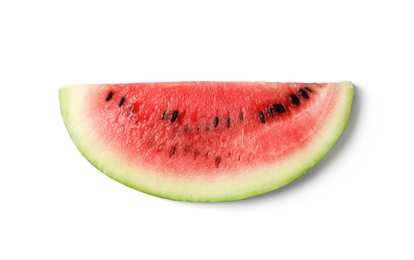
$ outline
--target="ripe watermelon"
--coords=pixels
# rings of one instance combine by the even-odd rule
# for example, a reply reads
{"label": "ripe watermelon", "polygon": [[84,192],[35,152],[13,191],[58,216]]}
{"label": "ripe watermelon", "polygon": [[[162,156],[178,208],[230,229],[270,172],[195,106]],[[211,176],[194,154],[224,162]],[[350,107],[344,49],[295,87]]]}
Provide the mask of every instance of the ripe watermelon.
{"label": "ripe watermelon", "polygon": [[196,201],[229,201],[242,199],[269,192],[289,183],[303,174],[320,160],[334,144],[341,134],[350,114],[354,92],[352,82],[322,83],[215,82],[172,82],[166,83],[111,84],[97,85],[78,85],[61,88],[59,92],[61,111],[68,132],[81,153],[97,168],[110,177],[128,186],[146,193],[173,200]]}

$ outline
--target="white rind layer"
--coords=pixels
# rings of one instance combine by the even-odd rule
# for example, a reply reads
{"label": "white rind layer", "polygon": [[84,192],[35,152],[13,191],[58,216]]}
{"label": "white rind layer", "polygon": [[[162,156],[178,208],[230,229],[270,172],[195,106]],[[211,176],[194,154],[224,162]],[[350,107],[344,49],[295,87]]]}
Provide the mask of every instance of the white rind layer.
{"label": "white rind layer", "polygon": [[85,99],[86,87],[82,85],[61,88],[59,92],[62,116],[71,137],[78,149],[92,165],[110,177],[130,187],[155,196],[176,200],[193,201],[230,201],[243,199],[272,191],[289,183],[302,175],[323,158],[335,143],[345,128],[352,106],[354,90],[351,82],[346,81],[339,83],[329,83],[328,88],[339,88],[337,104],[325,124],[308,145],[281,161],[264,167],[249,168],[243,173],[231,176],[223,176],[212,178],[199,177],[195,174],[190,177],[179,177],[148,170],[136,165],[132,165],[122,157],[112,151],[101,142],[93,127],[85,117],[84,112],[88,103]]}

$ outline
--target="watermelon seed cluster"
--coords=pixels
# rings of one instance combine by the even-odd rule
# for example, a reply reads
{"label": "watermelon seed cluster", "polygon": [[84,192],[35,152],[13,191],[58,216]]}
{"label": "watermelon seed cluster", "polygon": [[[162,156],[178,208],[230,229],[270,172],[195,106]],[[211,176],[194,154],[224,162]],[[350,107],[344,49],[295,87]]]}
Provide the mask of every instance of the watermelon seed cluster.
{"label": "watermelon seed cluster", "polygon": [[[177,120],[179,112],[176,109],[171,115],[170,122],[173,123]],[[168,114],[168,111],[166,110],[162,113],[161,120],[165,120]]]}
{"label": "watermelon seed cluster", "polygon": [[286,111],[285,107],[281,104],[274,104],[268,108],[269,113],[272,118],[274,116],[274,112],[282,113],[286,112]]}
{"label": "watermelon seed cluster", "polygon": [[[286,107],[282,104],[278,103],[276,104],[272,104],[267,110],[270,117],[274,117],[274,114],[277,113],[282,114],[286,112]],[[305,99],[309,99],[309,93],[313,91],[307,86],[302,89],[302,88],[298,90],[298,95]],[[298,96],[294,94],[290,94],[289,99],[292,104],[299,106],[301,102]],[[171,114],[170,118],[170,122],[173,123],[177,121],[179,114],[178,110],[174,110]],[[259,115],[260,122],[264,124],[266,123],[266,116],[264,112],[260,110]],[[221,155],[217,155],[214,161],[215,166],[217,169],[222,161]],[[177,153],[178,143],[171,148],[169,155],[171,157]],[[213,121],[214,128],[218,127],[220,121],[218,116],[216,116]],[[107,101],[111,100],[114,94],[111,90],[107,95],[105,99]],[[201,153],[200,149],[195,149],[194,154],[194,159],[198,158]],[[165,120],[168,115],[168,110],[165,110],[161,116],[161,120]],[[125,102],[127,98],[123,97],[119,101],[118,106],[121,107]],[[187,154],[191,149],[190,145],[186,145],[184,149],[184,154]],[[245,115],[242,110],[239,115],[239,119],[244,122]],[[229,117],[226,121],[227,128],[231,128],[231,118]],[[191,133],[189,129],[185,127],[185,131],[187,134]],[[201,131],[201,127],[199,124],[197,127],[197,131]],[[211,127],[206,126],[205,130],[209,131]],[[205,156],[207,157],[210,151],[206,151]],[[240,161],[240,154],[237,159]]]}
{"label": "watermelon seed cluster", "polygon": [[[267,109],[270,116],[270,117],[274,117],[274,112],[281,113],[281,114],[286,112],[286,107],[282,104],[273,104]],[[310,89],[307,85],[304,89],[299,89],[298,92],[299,96],[300,96],[306,99],[310,99],[309,98],[308,92],[312,92],[311,87]],[[291,103],[297,106],[299,106],[301,102],[297,95],[293,94],[289,94],[289,99]],[[259,114],[260,121],[263,123],[266,123],[266,120],[265,115],[263,111],[260,111]]]}
{"label": "watermelon seed cluster", "polygon": [[[114,94],[111,90],[107,95],[105,99],[107,101],[111,100],[113,96],[113,94]],[[125,97],[122,97],[119,102],[118,105],[120,107],[124,104],[125,100]]]}

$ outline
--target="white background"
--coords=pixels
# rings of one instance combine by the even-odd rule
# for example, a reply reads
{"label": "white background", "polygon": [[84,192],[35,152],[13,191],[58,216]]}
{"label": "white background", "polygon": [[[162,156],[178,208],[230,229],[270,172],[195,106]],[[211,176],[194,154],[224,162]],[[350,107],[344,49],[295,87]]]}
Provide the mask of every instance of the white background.
{"label": "white background", "polygon": [[[414,17],[410,1],[261,1],[94,1],[0,1],[0,8],[0,243],[0,259],[414,259],[413,164],[414,129],[413,125]],[[77,150],[67,133],[59,112],[58,87],[76,83],[101,83],[187,80],[240,81],[285,81],[320,82],[350,80],[355,83],[355,99],[350,121],[341,139],[323,161],[301,178],[286,187],[266,195],[238,202],[209,204],[175,202],[150,196],[128,188],[106,177],[87,162]]]}

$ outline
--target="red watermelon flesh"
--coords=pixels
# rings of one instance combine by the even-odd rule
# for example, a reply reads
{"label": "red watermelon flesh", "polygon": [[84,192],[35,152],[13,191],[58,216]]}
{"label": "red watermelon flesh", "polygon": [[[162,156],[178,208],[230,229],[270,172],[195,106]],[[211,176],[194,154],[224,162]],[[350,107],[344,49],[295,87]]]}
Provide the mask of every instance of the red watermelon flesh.
{"label": "red watermelon flesh", "polygon": [[352,104],[353,88],[350,82],[316,84],[312,83],[225,82],[172,82],[164,83],[81,85],[62,88],[60,92],[62,114],[72,139],[87,159],[99,169],[111,177],[133,188],[162,197],[179,200],[202,201],[226,201],[246,198],[273,190],[288,183],[302,174],[323,157],[340,135],[347,121]]}

